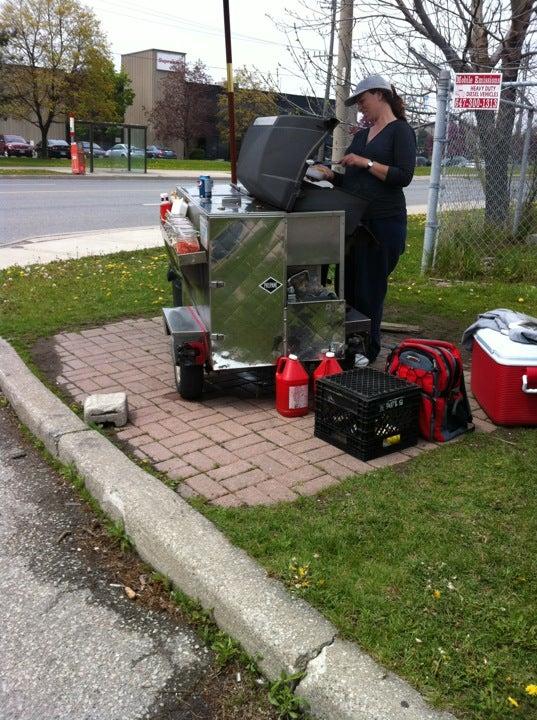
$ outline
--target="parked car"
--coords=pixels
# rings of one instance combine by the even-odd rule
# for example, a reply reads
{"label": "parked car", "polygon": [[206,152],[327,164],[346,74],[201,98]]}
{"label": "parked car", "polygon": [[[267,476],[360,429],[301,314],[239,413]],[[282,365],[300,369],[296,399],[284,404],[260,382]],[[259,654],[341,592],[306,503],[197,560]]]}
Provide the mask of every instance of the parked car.
{"label": "parked car", "polygon": [[163,152],[161,148],[155,145],[150,145],[146,147],[146,153],[148,158],[158,158],[163,157]]}
{"label": "parked car", "polygon": [[442,159],[442,166],[461,167],[468,167],[470,161],[466,157],[462,156],[454,156],[450,157]]}
{"label": "parked car", "polygon": [[[94,142],[93,145],[93,158],[100,158],[105,156],[105,152],[103,148],[99,144]],[[81,143],[83,147],[85,154],[90,155],[90,141],[82,141]]]}
{"label": "parked car", "polygon": [[176,159],[177,157],[176,153],[172,149],[162,148],[155,145],[151,145],[146,148],[147,157],[149,158],[172,159]]}
{"label": "parked car", "polygon": [[[59,139],[47,139],[48,157],[51,158],[70,158],[70,145],[65,140]],[[35,147],[35,149],[39,155],[43,144],[39,141]]]}
{"label": "parked car", "polygon": [[[108,150],[105,153],[107,157],[127,157],[129,153],[129,149],[127,144],[122,143],[118,143]],[[144,157],[145,155],[144,150],[135,146],[131,146],[130,151],[131,157]]]}
{"label": "parked car", "polygon": [[418,155],[417,157],[416,155],[416,166],[430,166],[431,162],[427,157]]}
{"label": "parked car", "polygon": [[21,156],[32,157],[33,151],[33,146],[21,136],[8,134],[0,134],[0,154],[7,157],[10,156]]}

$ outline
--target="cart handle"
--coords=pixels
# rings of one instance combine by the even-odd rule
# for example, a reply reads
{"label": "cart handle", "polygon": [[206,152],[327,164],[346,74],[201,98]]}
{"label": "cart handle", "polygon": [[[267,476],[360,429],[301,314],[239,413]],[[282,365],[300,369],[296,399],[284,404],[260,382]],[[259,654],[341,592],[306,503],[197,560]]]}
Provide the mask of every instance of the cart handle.
{"label": "cart handle", "polygon": [[522,391],[527,394],[537,394],[537,388],[528,388],[528,378],[527,374],[523,374],[522,379]]}

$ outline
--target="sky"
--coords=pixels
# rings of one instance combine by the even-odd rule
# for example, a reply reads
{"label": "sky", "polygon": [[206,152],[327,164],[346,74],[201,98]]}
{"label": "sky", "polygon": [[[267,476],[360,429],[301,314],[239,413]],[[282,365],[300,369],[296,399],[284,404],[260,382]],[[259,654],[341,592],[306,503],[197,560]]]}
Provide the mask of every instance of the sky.
{"label": "sky", "polygon": [[[199,0],[192,2],[165,3],[160,0],[150,3],[145,0],[83,0],[83,4],[91,8],[99,19],[111,45],[115,64],[119,68],[121,54],[152,48],[186,53],[187,62],[200,58],[207,66],[214,81],[220,81],[225,77],[226,57],[223,24],[223,0]],[[229,0],[233,67],[237,68],[244,65],[257,67],[265,72],[275,73],[280,63],[280,90],[291,93],[305,91],[306,83],[292,75],[293,64],[286,49],[288,41],[284,33],[279,31],[268,15],[277,20],[286,20],[285,8],[300,10],[300,0]],[[318,37],[312,33],[305,38],[313,51],[322,47]],[[317,88],[322,95],[322,88]]]}

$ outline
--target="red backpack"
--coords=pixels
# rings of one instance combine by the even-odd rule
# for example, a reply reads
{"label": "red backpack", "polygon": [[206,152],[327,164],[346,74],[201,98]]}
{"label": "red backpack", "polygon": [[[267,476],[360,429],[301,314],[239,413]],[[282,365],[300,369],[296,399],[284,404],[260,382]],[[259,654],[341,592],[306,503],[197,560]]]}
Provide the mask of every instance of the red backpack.
{"label": "red backpack", "polygon": [[419,416],[419,425],[420,433],[424,439],[440,442],[445,442],[473,429],[471,412],[465,388],[462,360],[459,350],[451,343],[438,340],[420,339],[406,339],[393,348],[386,361],[386,372],[418,385],[421,389],[421,398]]}

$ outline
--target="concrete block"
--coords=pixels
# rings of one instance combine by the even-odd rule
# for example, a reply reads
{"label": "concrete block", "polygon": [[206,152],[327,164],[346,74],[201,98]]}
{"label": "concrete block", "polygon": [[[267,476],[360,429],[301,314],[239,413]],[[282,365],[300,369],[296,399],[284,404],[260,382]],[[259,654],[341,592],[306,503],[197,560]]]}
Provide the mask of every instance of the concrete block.
{"label": "concrete block", "polygon": [[84,403],[84,421],[87,423],[91,422],[100,423],[113,423],[117,427],[122,427],[127,423],[128,415],[128,411],[127,396],[125,392],[115,392],[117,393],[99,394],[94,394],[87,397]]}
{"label": "concrete block", "polygon": [[327,720],[456,720],[450,713],[435,710],[428,706],[418,692],[407,683],[395,675],[387,671],[352,643],[336,639],[334,643],[324,648],[320,654],[308,666],[307,674],[297,687],[295,692],[307,701],[314,716]]}
{"label": "concrete block", "polygon": [[251,656],[259,658],[259,667],[272,679],[278,678],[282,669],[290,673],[304,669],[311,658],[315,657],[323,646],[332,641],[336,633],[335,627],[304,601],[289,594],[281,584],[269,578],[266,572],[243,551],[235,547],[205,518],[159,481],[135,465],[105,438],[94,430],[64,436],[58,445],[61,462],[73,464],[105,511],[115,519],[121,519],[140,556],[154,568],[166,575],[189,596],[199,600],[205,609],[213,611],[217,625],[237,639]]}
{"label": "concrete block", "polygon": [[30,371],[10,345],[0,337],[0,387],[15,411],[21,422],[25,424],[34,435],[43,441],[46,447],[53,455],[57,455],[57,447],[59,438],[64,434],[83,431],[87,427],[64,403],[42,384]]}

